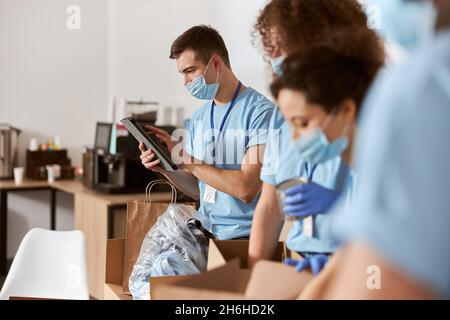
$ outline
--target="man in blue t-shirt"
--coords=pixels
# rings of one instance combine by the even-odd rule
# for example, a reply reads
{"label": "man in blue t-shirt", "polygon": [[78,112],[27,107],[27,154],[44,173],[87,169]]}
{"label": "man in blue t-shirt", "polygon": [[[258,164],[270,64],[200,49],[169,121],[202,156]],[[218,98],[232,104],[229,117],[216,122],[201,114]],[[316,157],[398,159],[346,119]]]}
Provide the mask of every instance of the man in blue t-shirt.
{"label": "man in blue t-shirt", "polygon": [[[232,239],[249,237],[254,210],[260,194],[262,183],[259,178],[262,164],[261,160],[267,138],[267,131],[274,106],[266,97],[241,83],[232,71],[226,46],[220,34],[213,28],[206,26],[195,26],[186,31],[173,42],[169,58],[176,59],[178,70],[182,74],[186,88],[191,95],[207,102],[194,113],[191,119],[187,136],[184,140],[184,149],[180,152],[173,152],[178,143],[173,141],[167,133],[154,127],[148,128],[169,146],[173,159],[177,153],[176,159],[185,176],[198,183],[200,204],[199,214],[208,222],[207,227],[221,239]],[[162,171],[159,161],[151,150],[146,150],[141,143],[142,162],[148,169]],[[162,172],[172,181],[170,172]]]}

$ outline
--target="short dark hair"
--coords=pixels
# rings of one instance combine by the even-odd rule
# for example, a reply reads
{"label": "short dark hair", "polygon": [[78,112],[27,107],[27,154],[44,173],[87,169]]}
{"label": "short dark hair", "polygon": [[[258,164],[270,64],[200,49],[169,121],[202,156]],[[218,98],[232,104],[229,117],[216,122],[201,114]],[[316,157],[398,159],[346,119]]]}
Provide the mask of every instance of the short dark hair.
{"label": "short dark hair", "polygon": [[222,37],[217,30],[210,26],[202,25],[192,27],[179,36],[173,43],[170,50],[170,59],[175,59],[183,52],[188,49],[194,50],[197,58],[206,64],[214,53],[220,56],[228,68],[231,68],[228,51]]}
{"label": "short dark hair", "polygon": [[277,99],[281,89],[290,89],[302,92],[309,103],[321,104],[327,113],[333,112],[338,105],[347,99],[351,99],[355,102],[358,112],[369,87],[385,60],[385,55],[383,43],[373,30],[361,28],[348,28],[332,34],[324,41],[302,49],[287,58],[282,65],[282,75],[271,84],[271,92]]}

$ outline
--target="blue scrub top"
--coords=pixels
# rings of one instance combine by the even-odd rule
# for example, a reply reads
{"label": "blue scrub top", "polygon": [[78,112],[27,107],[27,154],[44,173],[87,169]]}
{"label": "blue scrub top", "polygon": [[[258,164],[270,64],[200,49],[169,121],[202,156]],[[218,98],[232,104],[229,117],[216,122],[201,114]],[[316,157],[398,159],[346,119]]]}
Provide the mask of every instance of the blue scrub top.
{"label": "blue scrub top", "polygon": [[[303,177],[309,179],[313,165],[303,160],[300,153],[293,148],[291,135],[291,131],[289,125],[283,118],[280,111],[276,108],[270,122],[269,131],[269,137],[266,146],[263,166],[261,174],[261,178],[264,182],[275,186],[280,183],[292,178],[299,177]],[[339,243],[333,234],[331,228],[334,218],[333,214],[328,213],[316,215],[313,219],[313,238],[303,235],[303,221],[295,221],[286,241],[289,249],[303,253],[333,253],[337,248]],[[345,203],[350,201],[352,192],[356,183],[356,177],[354,171],[339,157],[334,157],[317,165],[312,176],[312,181],[330,189],[343,192],[341,198]]]}
{"label": "blue scrub top", "polygon": [[[248,148],[253,146],[266,144],[269,123],[274,107],[273,103],[264,96],[248,86],[244,91],[240,93],[224,125],[223,132],[218,140],[216,147],[216,158],[213,162],[211,138],[213,132],[210,125],[211,100],[193,114],[189,126],[189,142],[185,145],[187,152],[196,158],[221,169],[234,170],[240,170],[242,161]],[[249,236],[254,211],[259,198],[259,195],[251,202],[247,204],[228,194],[217,190],[215,203],[204,203],[205,183],[199,180],[200,198],[200,206],[199,213],[210,219],[209,230],[216,234],[219,239],[223,240]],[[214,106],[214,135],[217,141],[219,127],[229,106],[229,104],[222,106]]]}
{"label": "blue scrub top", "polygon": [[373,248],[387,261],[412,278],[434,290],[446,299],[450,299],[450,30],[439,35],[433,44],[401,66],[377,81],[366,101],[360,128],[360,133],[356,148],[356,166],[359,176],[358,189],[350,207],[339,213],[336,222],[336,232],[344,239],[360,241],[364,242]]}

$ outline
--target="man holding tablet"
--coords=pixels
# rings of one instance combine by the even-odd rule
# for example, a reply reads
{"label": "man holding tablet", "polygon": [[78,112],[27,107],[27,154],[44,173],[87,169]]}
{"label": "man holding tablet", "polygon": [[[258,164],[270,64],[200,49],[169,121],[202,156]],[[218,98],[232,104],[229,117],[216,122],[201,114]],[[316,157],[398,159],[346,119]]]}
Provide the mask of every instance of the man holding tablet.
{"label": "man holding tablet", "polygon": [[[268,134],[267,130],[274,106],[266,97],[241,83],[232,71],[226,46],[220,34],[213,28],[203,25],[190,28],[175,40],[171,47],[170,58],[176,60],[178,69],[182,75],[186,89],[195,97],[208,102],[194,113],[191,119],[187,138],[177,164],[187,178],[195,180],[198,184],[200,204],[199,213],[210,219],[210,230],[223,240],[249,237],[253,213],[260,194],[262,184],[259,178],[262,165],[261,161]],[[140,146],[142,163],[146,168],[161,172],[176,184],[173,172],[163,170],[154,152],[148,149],[141,142]],[[178,143],[172,140],[169,134],[158,128],[147,127],[152,132],[167,145],[171,153]]]}

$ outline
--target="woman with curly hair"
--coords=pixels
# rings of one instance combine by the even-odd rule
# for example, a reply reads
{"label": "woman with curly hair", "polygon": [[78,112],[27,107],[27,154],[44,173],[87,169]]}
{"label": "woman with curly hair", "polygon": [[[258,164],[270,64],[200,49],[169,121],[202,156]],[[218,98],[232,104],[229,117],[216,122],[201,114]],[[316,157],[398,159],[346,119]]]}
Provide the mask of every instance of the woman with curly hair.
{"label": "woman with curly hair", "polygon": [[[299,169],[297,165],[305,163],[304,158],[315,149],[314,145],[308,150],[306,143],[302,148],[304,152],[298,152],[291,140],[294,133],[288,121],[284,119],[280,110],[276,110],[271,119],[261,175],[263,183],[262,192],[254,214],[250,239],[249,254],[249,263],[252,267],[259,259],[270,259],[274,252],[283,226],[284,220],[277,193],[277,185],[305,174],[311,183],[305,185],[304,190],[295,192],[295,197],[304,197],[293,202],[287,207],[290,215],[309,218],[295,222],[287,238],[287,247],[307,258],[304,267],[309,263],[315,272],[319,271],[326,260],[321,254],[326,256],[334,252],[338,245],[329,231],[331,217],[321,214],[328,211],[339,197],[352,183],[347,183],[352,173],[343,161],[333,163],[328,161],[328,167],[310,161],[308,168]],[[375,33],[367,27],[367,18],[358,0],[272,0],[262,11],[255,25],[254,39],[259,40],[263,47],[266,59],[271,61],[275,79],[283,76],[283,72],[291,69],[287,65],[285,70],[280,67],[285,57],[296,52],[318,52],[309,50],[318,43],[324,43],[331,34],[342,34],[355,33],[360,34],[360,38],[355,39],[343,37],[348,43],[338,43],[341,50],[347,46],[347,51],[354,49],[351,42],[358,40],[358,49],[365,48],[368,52],[373,51],[384,57],[383,47]],[[340,87],[323,87],[329,90],[319,93],[324,97],[333,97]],[[314,127],[316,123],[303,119],[298,125],[305,128]],[[342,149],[341,138],[328,149]],[[333,74],[320,78],[324,85],[333,79]],[[311,195],[306,207],[302,206],[305,194]],[[363,91],[358,87],[353,87],[354,93],[365,94],[365,86]],[[362,97],[353,99],[358,107]],[[325,114],[333,114],[336,110],[326,110]],[[310,54],[309,59],[313,60],[320,58]],[[304,76],[300,73],[296,75],[299,80]],[[348,82],[357,85],[363,82]],[[342,76],[339,80],[345,86]],[[314,61],[306,61],[312,66]],[[316,90],[320,84],[317,80]],[[303,73],[303,69],[295,69]],[[340,82],[333,82],[335,86]],[[318,171],[314,174],[316,167]]]}
{"label": "woman with curly hair", "polygon": [[362,7],[357,0],[273,0],[265,6],[258,17],[254,26],[253,39],[255,45],[262,45],[265,57],[271,60],[275,75],[279,72],[279,68],[284,57],[296,51],[301,47],[310,45],[325,38],[331,32],[333,32],[345,27],[356,26],[367,29],[367,17]]}

